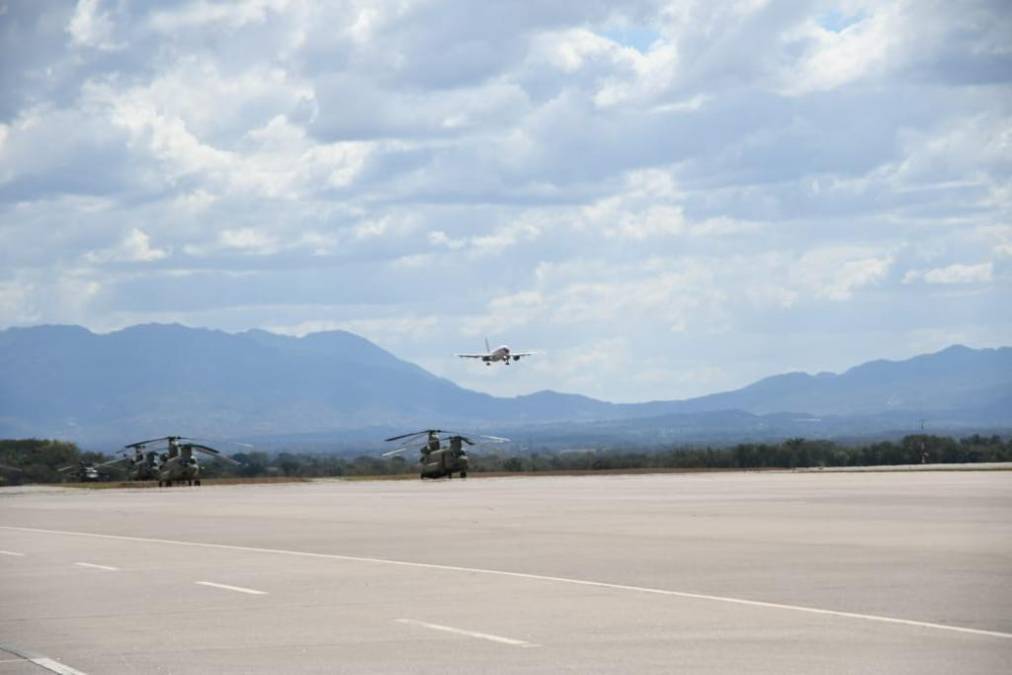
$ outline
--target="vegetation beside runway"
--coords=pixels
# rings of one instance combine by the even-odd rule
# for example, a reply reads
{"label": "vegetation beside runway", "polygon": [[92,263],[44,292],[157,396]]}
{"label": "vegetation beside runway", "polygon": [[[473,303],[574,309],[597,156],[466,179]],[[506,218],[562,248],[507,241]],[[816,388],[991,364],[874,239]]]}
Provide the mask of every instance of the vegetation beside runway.
{"label": "vegetation beside runway", "polygon": [[[555,452],[539,451],[483,450],[471,453],[470,475],[507,475],[528,474],[559,475],[716,470],[820,468],[1012,462],[1012,439],[974,434],[961,439],[917,433],[894,440],[847,446],[833,441],[796,438],[777,443],[744,443],[722,448],[679,447],[651,450],[595,449]],[[230,455],[235,465],[213,459],[202,464],[201,472],[204,485],[286,481],[330,477],[350,479],[409,478],[417,476],[416,463],[402,456],[384,457],[373,455],[346,456],[337,454],[251,451]],[[0,478],[0,484],[56,483],[65,477],[57,469],[77,462],[103,462],[111,458],[101,453],[80,451],[75,444],[59,440],[25,439],[0,441]],[[146,486],[145,482],[128,482],[126,462],[103,467],[102,482],[80,483],[89,487]]]}
{"label": "vegetation beside runway", "polygon": [[[279,484],[288,483],[299,483],[308,482],[312,479],[296,476],[261,476],[259,477],[230,477],[206,478],[202,480],[202,485],[206,486],[221,485]],[[68,487],[91,489],[150,488],[158,488],[158,481],[133,481],[125,480],[120,481],[71,482],[63,484]]]}

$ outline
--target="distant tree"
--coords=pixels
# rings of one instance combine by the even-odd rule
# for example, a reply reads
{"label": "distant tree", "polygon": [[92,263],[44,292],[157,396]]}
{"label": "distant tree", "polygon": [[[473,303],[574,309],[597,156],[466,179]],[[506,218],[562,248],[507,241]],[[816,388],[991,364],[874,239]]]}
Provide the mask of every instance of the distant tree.
{"label": "distant tree", "polygon": [[270,456],[265,452],[257,451],[246,453],[237,453],[231,457],[241,465],[237,469],[238,475],[246,477],[253,477],[266,475],[268,467],[270,463]]}
{"label": "distant tree", "polygon": [[46,483],[59,482],[64,476],[58,471],[59,467],[76,465],[83,459],[80,451],[74,443],[55,440],[34,439],[10,439],[0,440],[0,464],[19,469],[19,471],[4,471],[2,475],[4,480],[13,483]]}
{"label": "distant tree", "polygon": [[503,462],[503,470],[510,472],[520,472],[524,471],[524,465],[523,460],[519,457],[510,457]]}

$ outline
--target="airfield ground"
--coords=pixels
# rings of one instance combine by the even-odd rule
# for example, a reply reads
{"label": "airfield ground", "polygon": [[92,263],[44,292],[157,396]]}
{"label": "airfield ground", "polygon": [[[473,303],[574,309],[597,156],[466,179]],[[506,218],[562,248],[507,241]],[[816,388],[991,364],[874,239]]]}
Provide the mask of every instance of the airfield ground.
{"label": "airfield ground", "polygon": [[61,488],[0,488],[0,674],[44,672],[43,667],[66,673],[497,672],[1012,673],[1012,472],[792,473],[787,472],[507,478],[441,481],[341,482],[92,491]]}

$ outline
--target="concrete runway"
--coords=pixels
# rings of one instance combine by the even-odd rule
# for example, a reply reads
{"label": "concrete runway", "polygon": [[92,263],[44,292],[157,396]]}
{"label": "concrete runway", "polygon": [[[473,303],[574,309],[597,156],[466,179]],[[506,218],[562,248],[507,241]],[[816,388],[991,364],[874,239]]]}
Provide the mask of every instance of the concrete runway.
{"label": "concrete runway", "polygon": [[743,473],[469,479],[448,481],[350,482],[126,490],[0,488],[0,673],[65,673],[492,672],[1012,673],[1012,472],[857,473]]}

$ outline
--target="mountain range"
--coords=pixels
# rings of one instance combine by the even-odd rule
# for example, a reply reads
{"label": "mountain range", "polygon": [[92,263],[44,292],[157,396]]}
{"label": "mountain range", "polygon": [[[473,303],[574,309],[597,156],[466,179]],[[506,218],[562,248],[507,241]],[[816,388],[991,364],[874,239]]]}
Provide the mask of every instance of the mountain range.
{"label": "mountain range", "polygon": [[915,430],[926,420],[935,431],[1012,429],[1012,348],[975,349],[959,346],[901,361],[871,361],[838,374],[789,373],[766,378],[740,389],[686,400],[617,404],[550,390],[506,399],[468,390],[401,359],[354,334],[337,330],[295,337],[254,330],[233,334],[178,325],[147,324],[99,335],[79,326],[41,326],[0,330],[0,437],[53,437],[78,441],[85,445],[122,444],[139,438],[175,433],[214,438],[254,439],[276,444],[330,447],[339,440],[360,445],[392,431],[434,426],[494,430],[557,447],[631,443],[726,442],[794,436],[853,437]]}

